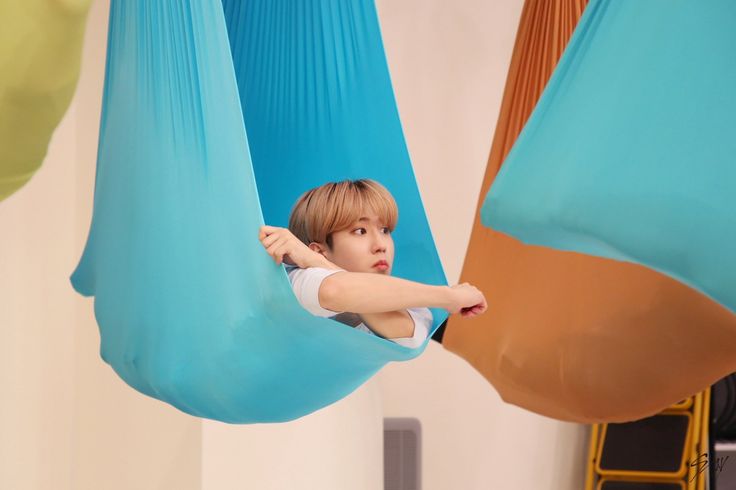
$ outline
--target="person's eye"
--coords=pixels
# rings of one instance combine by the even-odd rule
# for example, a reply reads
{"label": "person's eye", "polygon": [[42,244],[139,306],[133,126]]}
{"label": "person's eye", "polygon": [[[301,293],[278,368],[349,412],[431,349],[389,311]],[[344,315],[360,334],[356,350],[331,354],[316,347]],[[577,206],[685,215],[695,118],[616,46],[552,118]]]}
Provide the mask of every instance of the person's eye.
{"label": "person's eye", "polygon": [[353,229],[353,233],[355,233],[359,235],[363,235],[367,233],[366,229],[364,228],[358,228],[354,230]]}
{"label": "person's eye", "polygon": [[383,227],[382,230],[383,233],[386,234],[390,234],[391,232],[389,228],[387,227]]}

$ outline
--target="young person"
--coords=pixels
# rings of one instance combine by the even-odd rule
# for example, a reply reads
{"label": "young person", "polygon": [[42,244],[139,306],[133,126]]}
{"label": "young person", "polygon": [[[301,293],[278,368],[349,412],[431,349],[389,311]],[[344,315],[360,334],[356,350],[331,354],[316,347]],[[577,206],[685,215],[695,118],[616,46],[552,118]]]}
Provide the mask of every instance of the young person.
{"label": "young person", "polygon": [[278,264],[284,263],[294,292],[301,305],[312,314],[337,320],[370,334],[374,334],[408,347],[417,347],[424,342],[432,326],[432,317],[429,307],[444,308],[451,314],[460,313],[466,317],[482,314],[487,308],[486,300],[478,289],[466,283],[450,287],[429,285],[391,277],[395,249],[391,233],[397,224],[398,210],[394,199],[385,187],[369,179],[327,183],[308,191],[298,199],[291,213],[288,229],[270,226],[261,227],[259,237],[265,249]]}

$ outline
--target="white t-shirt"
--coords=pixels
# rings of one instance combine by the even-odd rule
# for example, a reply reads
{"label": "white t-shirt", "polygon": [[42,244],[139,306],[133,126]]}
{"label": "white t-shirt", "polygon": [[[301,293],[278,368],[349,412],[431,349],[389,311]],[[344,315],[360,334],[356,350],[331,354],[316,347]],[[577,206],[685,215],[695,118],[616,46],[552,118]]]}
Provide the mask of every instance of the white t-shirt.
{"label": "white t-shirt", "polygon": [[[327,277],[335,273],[343,271],[342,269],[330,269],[315,267],[303,269],[297,267],[284,264],[295,295],[300,304],[308,311],[316,316],[330,318],[353,327],[368,334],[375,335],[361,320],[357,314],[346,312],[336,312],[323,308],[319,302],[318,294],[321,283]],[[433,322],[432,314],[428,308],[408,308],[407,311],[414,322],[414,332],[412,337],[397,338],[389,339],[397,344],[412,348],[420,346],[428,336]]]}

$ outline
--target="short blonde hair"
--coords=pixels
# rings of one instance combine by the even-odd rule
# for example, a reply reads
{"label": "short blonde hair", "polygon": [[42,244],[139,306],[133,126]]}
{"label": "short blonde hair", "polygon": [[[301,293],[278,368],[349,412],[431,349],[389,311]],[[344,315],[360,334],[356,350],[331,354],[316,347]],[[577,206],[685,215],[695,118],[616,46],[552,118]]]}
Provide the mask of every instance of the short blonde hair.
{"label": "short blonde hair", "polygon": [[313,242],[326,243],[330,248],[332,245],[331,234],[346,229],[353,223],[370,211],[374,212],[390,231],[394,231],[398,218],[398,209],[394,198],[386,188],[377,182],[369,179],[360,179],[328,183],[305,192],[296,202],[291,212],[288,226],[290,231],[306,245]]}

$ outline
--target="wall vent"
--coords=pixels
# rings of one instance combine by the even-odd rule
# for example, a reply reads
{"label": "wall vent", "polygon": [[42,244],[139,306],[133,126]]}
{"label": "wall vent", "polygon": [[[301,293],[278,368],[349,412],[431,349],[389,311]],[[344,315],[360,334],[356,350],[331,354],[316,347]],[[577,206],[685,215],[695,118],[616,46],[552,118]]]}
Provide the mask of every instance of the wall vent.
{"label": "wall vent", "polygon": [[421,490],[421,424],[417,418],[384,418],[384,490]]}
{"label": "wall vent", "polygon": [[716,441],[715,446],[715,455],[710,463],[714,465],[716,481],[715,490],[736,490],[736,442],[732,441]]}

